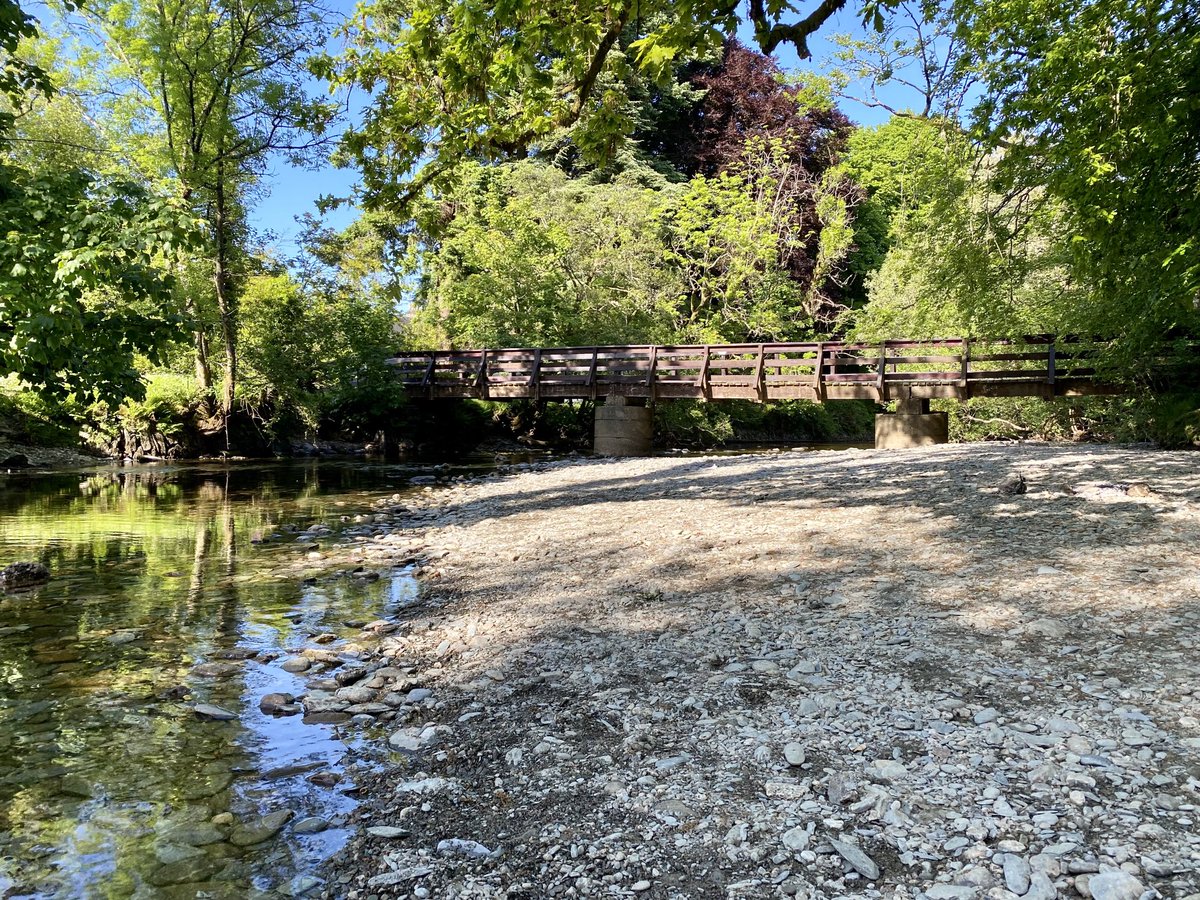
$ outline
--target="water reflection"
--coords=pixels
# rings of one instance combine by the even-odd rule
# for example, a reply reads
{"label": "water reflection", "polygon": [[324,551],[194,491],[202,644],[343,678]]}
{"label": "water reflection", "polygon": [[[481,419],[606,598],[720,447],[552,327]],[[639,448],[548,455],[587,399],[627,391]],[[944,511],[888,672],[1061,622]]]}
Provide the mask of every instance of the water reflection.
{"label": "water reflection", "polygon": [[[0,595],[0,894],[7,896],[128,897],[248,896],[284,885],[336,850],[347,836],[339,826],[354,805],[338,766],[357,732],[259,712],[258,699],[272,690],[303,694],[305,681],[280,669],[277,657],[322,632],[344,638],[411,599],[416,588],[404,572],[372,583],[344,577],[306,584],[295,576],[295,561],[313,546],[296,544],[292,534],[314,522],[369,531],[341,522],[382,488],[404,483],[409,473],[387,467],[317,465],[107,470],[87,474],[0,479],[0,563],[33,558],[48,565],[56,577],[47,585],[29,593]],[[203,721],[190,710],[194,702],[211,703],[237,713],[235,721]],[[257,818],[281,809],[293,814],[278,838],[265,838],[279,819]],[[296,822],[313,817],[304,830],[296,834]]]}

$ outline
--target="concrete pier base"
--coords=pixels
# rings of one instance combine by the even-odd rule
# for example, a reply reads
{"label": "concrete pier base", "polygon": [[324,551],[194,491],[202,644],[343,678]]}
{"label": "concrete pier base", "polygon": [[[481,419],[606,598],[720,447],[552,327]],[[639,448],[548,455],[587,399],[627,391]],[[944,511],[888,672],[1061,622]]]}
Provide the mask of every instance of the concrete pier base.
{"label": "concrete pier base", "polygon": [[627,397],[612,396],[595,408],[594,450],[597,454],[616,457],[645,456],[650,455],[652,446],[652,409],[644,405],[633,405]]}
{"label": "concrete pier base", "polygon": [[948,415],[944,413],[930,413],[928,400],[910,400],[898,401],[896,413],[877,414],[875,421],[875,448],[880,449],[902,449],[944,443],[948,443]]}

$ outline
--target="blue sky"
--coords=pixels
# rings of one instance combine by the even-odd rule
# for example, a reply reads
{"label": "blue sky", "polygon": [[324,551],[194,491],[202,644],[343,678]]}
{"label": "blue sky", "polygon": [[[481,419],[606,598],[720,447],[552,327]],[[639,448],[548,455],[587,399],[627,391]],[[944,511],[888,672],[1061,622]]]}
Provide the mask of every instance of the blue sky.
{"label": "blue sky", "polygon": [[[356,171],[327,165],[315,171],[297,168],[279,158],[271,167],[263,183],[264,195],[252,212],[252,223],[265,235],[271,235],[265,242],[283,257],[294,255],[296,248],[295,242],[301,230],[295,218],[315,211],[315,203],[322,195],[348,196],[356,181]],[[831,56],[834,48],[828,38],[837,33],[862,33],[862,26],[857,14],[843,10],[834,17],[811,42],[814,60],[802,63],[791,48],[776,54],[777,60],[786,71],[798,73],[820,68],[820,63]],[[864,125],[880,124],[888,117],[886,111],[845,100],[840,107],[852,120]],[[344,227],[354,220],[356,213],[352,208],[343,207],[327,215],[325,221],[335,228]],[[743,39],[748,46],[754,46],[752,37],[748,33]],[[351,5],[344,0],[337,5],[348,10]],[[898,102],[903,104],[903,97],[893,97]]]}

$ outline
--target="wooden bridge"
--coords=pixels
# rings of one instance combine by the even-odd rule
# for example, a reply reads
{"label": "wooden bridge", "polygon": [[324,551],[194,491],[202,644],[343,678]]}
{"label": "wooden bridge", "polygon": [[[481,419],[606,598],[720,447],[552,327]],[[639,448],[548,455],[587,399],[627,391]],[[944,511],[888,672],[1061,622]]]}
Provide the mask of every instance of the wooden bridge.
{"label": "wooden bridge", "polygon": [[405,354],[390,360],[402,384],[414,395],[430,398],[473,398],[490,400],[632,398],[772,401],[789,399],[826,400],[925,401],[930,399],[1013,396],[1053,397],[1115,392],[1097,378],[1094,363],[1104,343],[1036,336],[1013,340],[975,340],[966,338],[885,341],[879,344],[832,342],[671,346],[586,347],[542,349],[452,350]]}

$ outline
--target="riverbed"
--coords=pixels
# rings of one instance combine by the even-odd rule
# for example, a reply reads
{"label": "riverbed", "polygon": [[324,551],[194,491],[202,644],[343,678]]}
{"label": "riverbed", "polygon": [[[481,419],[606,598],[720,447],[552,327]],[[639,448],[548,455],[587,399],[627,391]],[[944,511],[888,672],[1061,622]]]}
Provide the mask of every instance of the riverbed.
{"label": "riverbed", "polygon": [[929,898],[933,900],[1123,900],[1200,897],[1200,664],[1196,655],[1200,617],[1200,456],[1141,447],[995,444],[819,454],[785,452],[726,457],[564,461],[416,495],[385,545],[418,546],[425,558],[420,605],[398,615],[397,641],[429,695],[387,738],[405,757],[382,771],[365,774],[354,839],[329,872],[326,897],[463,898],[634,897],[673,900],[776,898]]}

